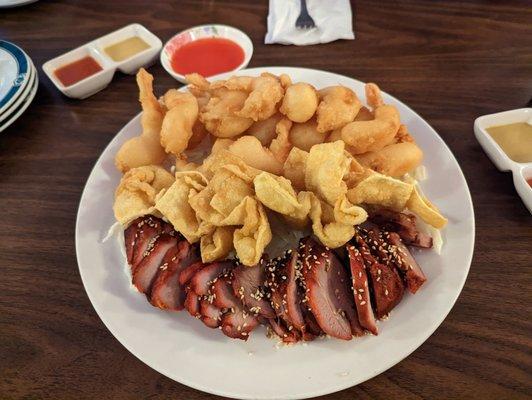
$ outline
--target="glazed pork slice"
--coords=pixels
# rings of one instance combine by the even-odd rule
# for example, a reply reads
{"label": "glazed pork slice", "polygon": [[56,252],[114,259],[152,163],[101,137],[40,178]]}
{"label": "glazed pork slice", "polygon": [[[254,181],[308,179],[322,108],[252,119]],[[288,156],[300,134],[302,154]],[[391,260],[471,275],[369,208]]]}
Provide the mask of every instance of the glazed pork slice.
{"label": "glazed pork slice", "polygon": [[408,289],[411,293],[415,293],[423,284],[426,281],[426,277],[406,246],[402,242],[398,234],[393,232],[382,232],[375,227],[366,232],[367,239],[372,251],[376,256],[381,264],[392,266],[402,273]]}
{"label": "glazed pork slice", "polygon": [[223,312],[220,323],[222,331],[227,337],[247,340],[250,334],[259,324],[258,319],[253,315],[244,309],[243,305],[235,295],[232,289],[231,277],[226,275],[219,278],[215,281],[212,287],[212,293],[214,297],[213,304]]}
{"label": "glazed pork slice", "polygon": [[234,261],[220,261],[206,264],[197,272],[195,274],[190,281],[190,290],[191,290],[200,296],[205,296],[209,294],[209,291],[212,285],[218,277],[230,271],[234,268]]}
{"label": "glazed pork slice", "polygon": [[150,302],[157,307],[163,309],[178,311],[183,309],[186,296],[186,291],[184,286],[180,284],[178,279],[181,271],[199,260],[199,255],[195,246],[190,245],[187,241],[183,239],[176,246],[171,248],[166,254],[160,267],[151,289]]}
{"label": "glazed pork slice", "polygon": [[354,296],[355,303],[360,324],[364,328],[376,336],[378,331],[375,318],[372,307],[368,278],[365,269],[364,262],[360,253],[353,245],[346,246],[348,252]]}
{"label": "glazed pork slice", "polygon": [[295,328],[304,333],[306,330],[306,325],[301,305],[302,296],[299,292],[298,285],[296,278],[296,274],[301,272],[298,269],[298,252],[292,251],[290,256],[287,261],[286,266],[286,305],[288,314]]}
{"label": "glazed pork slice", "polygon": [[149,294],[152,284],[153,283],[166,254],[171,248],[177,245],[177,238],[168,234],[164,233],[157,237],[152,246],[146,252],[146,254],[139,263],[133,272],[133,284],[141,293]]}
{"label": "glazed pork slice", "polygon": [[402,299],[404,292],[404,288],[403,283],[396,269],[384,264],[374,263],[369,266],[369,272],[371,279],[375,302],[376,317],[379,319],[386,317],[390,312]]}
{"label": "glazed pork slice", "polygon": [[404,273],[408,289],[411,293],[415,294],[420,287],[425,283],[427,279],[420,267],[406,246],[402,242],[398,234],[390,231],[387,235],[389,243],[397,250],[391,249],[391,253],[395,260],[398,268]]}
{"label": "glazed pork slice", "polygon": [[372,213],[370,217],[371,221],[380,226],[383,230],[397,233],[405,244],[424,248],[428,248],[432,247],[432,238],[428,235],[418,231],[416,224],[416,218],[414,215],[397,212],[386,209],[380,209]]}
{"label": "glazed pork slice", "polygon": [[319,326],[326,334],[339,339],[350,340],[353,334],[357,335],[363,335],[363,330],[360,326],[357,315],[350,286],[350,280],[344,267],[334,253],[311,239],[304,241],[305,253],[302,270],[307,291],[308,303]]}
{"label": "glazed pork slice", "polygon": [[145,217],[139,217],[130,223],[128,227],[124,231],[124,241],[126,252],[127,261],[130,266],[133,260],[134,248],[136,239],[139,234],[138,232],[141,230],[141,223]]}
{"label": "glazed pork slice", "polygon": [[187,285],[195,274],[206,265],[202,263],[200,259],[180,271],[178,280],[181,285]]}
{"label": "glazed pork slice", "polygon": [[137,225],[138,229],[136,232],[135,244],[133,249],[133,253],[131,257],[131,261],[132,271],[134,272],[137,267],[144,257],[150,250],[158,236],[164,233],[168,233],[169,234],[174,233],[173,228],[167,223],[158,218],[151,216],[146,216]]}
{"label": "glazed pork slice", "polygon": [[201,315],[201,319],[203,323],[207,326],[211,328],[218,328],[221,323],[221,318],[223,314],[223,311],[207,300],[209,299],[202,299],[200,302],[200,308],[199,312]]}
{"label": "glazed pork slice", "polygon": [[272,332],[280,338],[283,342],[288,343],[295,343],[299,341],[299,337],[294,329],[288,330],[283,320],[277,317],[278,318],[273,318],[268,320],[268,322]]}
{"label": "glazed pork slice", "polygon": [[199,296],[195,293],[193,291],[189,290],[190,291],[187,291],[186,297],[184,303],[184,307],[189,313],[191,315],[194,317],[199,318],[201,317],[200,306],[200,300]]}
{"label": "glazed pork slice", "polygon": [[273,332],[276,333],[283,331],[283,333],[280,337],[284,342],[291,343],[299,341],[301,334],[295,329],[294,324],[288,312],[287,301],[287,255],[274,260],[268,264],[267,269],[268,276],[267,281],[267,285],[270,291],[270,302],[277,317],[272,328]]}
{"label": "glazed pork slice", "polygon": [[267,297],[269,296],[265,287],[266,275],[265,263],[262,259],[259,264],[249,267],[242,265],[237,266],[233,271],[232,287],[235,294],[242,302],[249,311],[265,318],[270,319],[275,317],[275,313]]}
{"label": "glazed pork slice", "polygon": [[[373,305],[375,309],[375,315],[377,319],[381,319],[387,316],[392,309],[401,301],[404,293],[404,287],[403,282],[393,262],[389,262],[388,258],[384,259],[381,257],[382,251],[379,247],[378,242],[374,243],[371,241],[376,238],[371,233],[360,229],[355,236],[360,252],[365,264],[370,284],[373,294]],[[379,260],[385,262],[387,262],[382,264]]]}

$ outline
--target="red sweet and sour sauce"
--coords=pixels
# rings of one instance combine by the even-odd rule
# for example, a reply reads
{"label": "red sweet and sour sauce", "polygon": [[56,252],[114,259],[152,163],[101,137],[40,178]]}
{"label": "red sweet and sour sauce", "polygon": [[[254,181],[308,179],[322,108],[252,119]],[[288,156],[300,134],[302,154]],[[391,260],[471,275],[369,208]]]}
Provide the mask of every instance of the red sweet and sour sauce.
{"label": "red sweet and sour sauce", "polygon": [[73,62],[62,66],[55,70],[54,73],[61,83],[66,87],[70,86],[102,70],[102,68],[94,58],[90,56],[85,57]]}
{"label": "red sweet and sour sauce", "polygon": [[189,42],[178,48],[171,56],[171,64],[174,71],[180,74],[198,73],[206,77],[233,70],[239,66],[244,60],[244,52],[241,46],[233,41],[222,38],[205,38]]}
{"label": "red sweet and sour sauce", "polygon": [[528,181],[527,182],[529,185],[530,186],[532,187],[532,178],[530,178],[526,180]]}

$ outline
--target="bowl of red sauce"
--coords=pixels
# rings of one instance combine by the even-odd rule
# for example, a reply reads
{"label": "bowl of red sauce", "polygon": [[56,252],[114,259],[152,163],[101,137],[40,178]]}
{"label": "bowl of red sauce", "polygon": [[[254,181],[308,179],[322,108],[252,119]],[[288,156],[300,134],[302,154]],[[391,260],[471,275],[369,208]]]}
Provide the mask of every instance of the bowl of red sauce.
{"label": "bowl of red sauce", "polygon": [[225,25],[203,25],[191,28],[181,32],[172,37],[163,47],[160,57],[161,63],[169,74],[182,83],[186,83],[185,75],[192,73],[198,73],[206,77],[212,76],[226,72],[237,71],[247,66],[253,54],[253,45],[251,39],[242,31],[233,27]]}

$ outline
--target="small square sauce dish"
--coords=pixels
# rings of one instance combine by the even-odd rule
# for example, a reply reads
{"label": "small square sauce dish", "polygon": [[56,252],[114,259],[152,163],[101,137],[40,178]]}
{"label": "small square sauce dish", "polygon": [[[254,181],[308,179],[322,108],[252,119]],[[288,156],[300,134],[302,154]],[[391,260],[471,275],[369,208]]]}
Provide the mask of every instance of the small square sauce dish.
{"label": "small square sauce dish", "polygon": [[140,67],[152,65],[157,58],[162,46],[160,39],[140,24],[131,24],[79,47],[69,52],[46,62],[42,67],[47,76],[62,93],[68,97],[82,99],[89,97],[108,86],[112,79],[117,69],[126,74],[135,74]]}
{"label": "small square sauce dish", "polygon": [[475,136],[486,153],[500,171],[512,171],[515,188],[527,208],[532,214],[532,108],[524,108],[481,116],[475,120],[474,125]]}

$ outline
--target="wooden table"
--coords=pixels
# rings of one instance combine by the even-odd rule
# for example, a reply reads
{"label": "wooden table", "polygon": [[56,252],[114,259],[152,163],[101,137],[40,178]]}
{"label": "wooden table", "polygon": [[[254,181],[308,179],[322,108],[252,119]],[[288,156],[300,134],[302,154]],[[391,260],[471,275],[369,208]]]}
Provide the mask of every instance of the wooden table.
{"label": "wooden table", "polygon": [[[216,22],[235,26],[249,33],[256,49],[250,66],[284,65],[324,69],[366,81],[377,81],[385,90],[410,105],[439,132],[458,159],[467,178],[475,206],[477,233],[474,259],[467,283],[453,310],[433,336],[405,360],[374,379],[323,399],[453,398],[514,399],[532,397],[531,289],[532,281],[532,219],[514,190],[511,174],[498,172],[473,137],[473,121],[479,115],[526,106],[532,95],[532,7],[525,1],[360,1],[354,4],[356,40],[304,47],[262,44],[266,31],[267,1],[260,1],[96,1],[64,1],[46,0],[24,7],[0,11],[0,36],[23,47],[37,65],[41,82],[36,99],[24,116],[0,136],[0,399],[81,399],[92,398],[209,399],[216,398],[176,383],[144,365],[115,340],[100,321],[87,298],[77,268],[74,245],[74,225],[79,198],[85,182],[98,155],[119,129],[139,111],[134,77],[117,74],[107,89],[81,102],[61,96],[39,67],[47,60],[127,24],[139,21],[165,40],[178,31],[194,25]],[[155,75],[157,92],[177,84],[158,64],[149,70]]]}

